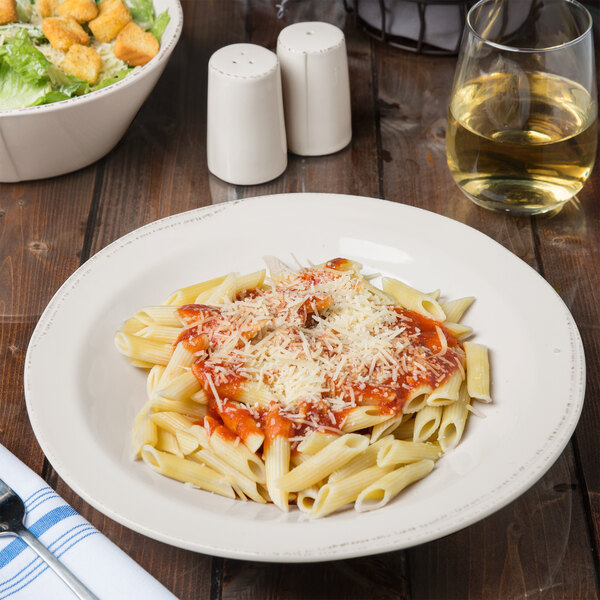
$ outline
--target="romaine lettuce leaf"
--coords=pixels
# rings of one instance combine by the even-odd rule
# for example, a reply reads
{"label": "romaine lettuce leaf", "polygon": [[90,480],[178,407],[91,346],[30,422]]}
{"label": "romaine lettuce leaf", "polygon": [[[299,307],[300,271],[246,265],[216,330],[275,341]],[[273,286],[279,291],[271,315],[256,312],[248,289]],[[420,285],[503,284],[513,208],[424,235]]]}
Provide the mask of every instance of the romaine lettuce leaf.
{"label": "romaine lettuce leaf", "polygon": [[21,31],[25,30],[31,40],[40,41],[45,40],[45,37],[40,27],[27,23],[14,22],[16,23],[10,23],[0,26],[0,38],[2,38],[3,42],[11,40]]}
{"label": "romaine lettuce leaf", "polygon": [[155,14],[152,0],[124,0],[129,10],[134,21],[143,29],[147,30],[154,24]]}
{"label": "romaine lettuce leaf", "polygon": [[8,41],[0,46],[0,59],[10,67],[26,81],[33,83],[38,83],[47,80],[47,74],[48,68],[51,64],[49,60],[36,48],[32,44],[26,31],[23,29],[16,34],[12,40]]}
{"label": "romaine lettuce leaf", "polygon": [[25,22],[29,22],[33,15],[34,11],[34,7],[33,3],[29,0],[16,0],[16,5],[17,13],[19,21]]}
{"label": "romaine lettuce leaf", "polygon": [[96,91],[123,79],[133,68],[127,66],[120,70],[116,75],[102,79],[95,84],[91,89],[91,91]]}
{"label": "romaine lettuce leaf", "polygon": [[74,95],[81,95],[90,92],[90,84],[86,81],[78,78],[72,75],[68,75],[55,65],[51,63],[50,64],[47,71],[47,75],[51,82],[54,89],[66,93],[70,97]]}
{"label": "romaine lettuce leaf", "polygon": [[149,30],[155,37],[160,44],[161,38],[170,20],[169,16],[168,11],[164,11],[164,12],[157,16],[152,26]]}
{"label": "romaine lettuce leaf", "polygon": [[25,79],[5,62],[0,60],[0,110],[20,108],[32,105],[39,99],[52,91],[49,81],[32,82]]}
{"label": "romaine lettuce leaf", "polygon": [[[125,67],[119,70],[114,69],[94,86],[85,81],[66,74],[60,68],[53,64],[39,48],[40,43],[45,43],[45,38],[39,27],[29,22],[34,10],[34,0],[17,0],[17,7],[21,23],[13,23],[0,27],[0,110],[44,104],[55,102],[103,88],[124,78],[133,68]],[[144,29],[151,32],[159,42],[170,20],[169,13],[165,11],[156,17],[152,0],[124,0],[132,15],[133,20]]]}
{"label": "romaine lettuce leaf", "polygon": [[53,103],[58,101],[65,100],[70,98],[70,96],[62,92],[56,91],[52,91],[40,97],[35,101],[28,106],[35,106]]}
{"label": "romaine lettuce leaf", "polygon": [[0,105],[1,109],[16,108],[58,101],[77,95],[89,92],[90,87],[87,82],[66,74],[47,59],[42,52],[31,43],[27,31],[23,29],[17,33],[13,38],[0,45]]}

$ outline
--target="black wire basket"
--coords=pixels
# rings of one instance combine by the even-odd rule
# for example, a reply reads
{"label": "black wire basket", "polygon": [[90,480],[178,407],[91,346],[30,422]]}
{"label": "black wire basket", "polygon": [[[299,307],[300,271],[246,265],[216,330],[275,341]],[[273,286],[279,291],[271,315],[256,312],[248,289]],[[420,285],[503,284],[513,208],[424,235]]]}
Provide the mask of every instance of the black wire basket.
{"label": "black wire basket", "polygon": [[457,55],[468,10],[477,0],[343,0],[346,10],[353,13],[357,25],[370,36],[391,46],[418,53],[441,56],[446,55]]}

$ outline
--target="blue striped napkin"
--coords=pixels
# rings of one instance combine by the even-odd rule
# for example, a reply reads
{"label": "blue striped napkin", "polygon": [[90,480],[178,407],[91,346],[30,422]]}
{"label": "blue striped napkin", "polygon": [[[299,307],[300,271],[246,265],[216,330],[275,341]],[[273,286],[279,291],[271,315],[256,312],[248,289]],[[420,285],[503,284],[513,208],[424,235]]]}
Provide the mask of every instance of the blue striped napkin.
{"label": "blue striped napkin", "polygon": [[[25,525],[48,548],[93,592],[102,600],[130,600],[136,598],[147,600],[174,600],[174,596],[155,579],[84,519],[39,477],[4,447],[0,444],[0,477],[22,497],[27,510]],[[75,596],[56,574],[19,538],[12,536],[2,536],[0,540],[0,600],[7,598],[15,600],[72,600]]]}

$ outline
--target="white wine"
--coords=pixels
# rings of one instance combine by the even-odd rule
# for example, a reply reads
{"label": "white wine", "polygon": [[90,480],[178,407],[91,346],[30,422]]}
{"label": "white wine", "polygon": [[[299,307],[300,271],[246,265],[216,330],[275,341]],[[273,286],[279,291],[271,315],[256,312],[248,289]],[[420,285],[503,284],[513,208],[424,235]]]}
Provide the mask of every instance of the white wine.
{"label": "white wine", "polygon": [[455,92],[450,104],[447,135],[447,156],[450,170],[459,187],[475,202],[487,208],[525,214],[546,212],[560,206],[577,194],[588,177],[595,161],[597,141],[597,103],[581,85],[565,78],[540,72],[519,72],[513,73],[495,73],[472,80]]}

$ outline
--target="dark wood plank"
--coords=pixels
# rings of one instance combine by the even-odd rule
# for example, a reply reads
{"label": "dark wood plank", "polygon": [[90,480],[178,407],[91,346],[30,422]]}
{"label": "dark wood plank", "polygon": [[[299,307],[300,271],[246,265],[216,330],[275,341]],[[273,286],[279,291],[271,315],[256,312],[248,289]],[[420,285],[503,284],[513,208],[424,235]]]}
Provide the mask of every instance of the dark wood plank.
{"label": "dark wood plank", "polygon": [[560,295],[573,315],[580,331],[584,345],[587,367],[586,397],[580,421],[575,433],[575,447],[586,494],[586,506],[594,534],[593,545],[597,561],[600,542],[600,474],[598,452],[598,428],[600,424],[600,412],[597,401],[600,396],[600,375],[597,368],[600,360],[600,338],[599,334],[600,312],[600,207],[597,201],[600,185],[600,169],[597,164],[590,180],[579,195],[578,200],[553,217],[536,220],[536,225],[543,275]]}
{"label": "dark wood plank", "polygon": [[[353,140],[349,147],[333,155],[322,157],[301,157],[290,154],[287,170],[278,180],[257,186],[233,188],[211,176],[211,187],[213,202],[272,193],[314,191],[379,196],[377,144],[374,114],[370,42],[354,29],[339,5],[332,3],[327,6],[313,1],[291,5],[281,20],[277,19],[272,4],[263,2],[253,2],[249,23],[250,34],[249,41],[274,50],[279,31],[290,23],[314,19],[330,22],[344,29],[346,36],[353,104]],[[228,598],[398,598],[406,597],[408,588],[403,553],[392,553],[383,556],[313,565],[277,565],[225,560],[223,565],[222,598]],[[376,596],[372,595],[375,585],[378,589]]]}
{"label": "dark wood plank", "polygon": [[250,3],[246,21],[247,31],[247,41],[275,51],[278,36],[281,29],[295,22],[317,20],[331,23],[345,30],[351,86],[353,139],[349,146],[337,153],[321,157],[305,157],[289,154],[287,170],[276,180],[253,186],[232,186],[209,174],[212,200],[216,203],[238,198],[289,192],[321,192],[353,194],[378,197],[380,193],[377,171],[377,146],[373,94],[370,41],[354,28],[341,3],[336,2],[324,3],[318,0],[287,3],[282,18],[278,18],[275,3],[264,0],[255,0]]}
{"label": "dark wood plank", "polygon": [[[522,499],[498,513],[458,534],[410,551],[411,587],[415,598],[478,598],[491,596],[516,597],[548,587],[556,597],[597,597],[594,558],[590,548],[581,485],[570,449],[561,456],[553,470]],[[455,63],[454,59],[437,59],[401,53],[377,43],[375,56],[377,72],[387,75],[378,78],[383,167],[383,183],[384,197],[444,214],[482,231],[505,246],[535,269],[539,269],[536,233],[529,218],[513,218],[480,209],[465,198],[455,185],[448,171],[445,154],[445,122]],[[565,480],[575,486],[569,506],[566,535],[562,537],[551,526],[556,518],[554,501],[547,500],[544,490],[564,485]],[[536,525],[528,530],[520,524],[519,535],[515,537],[515,516],[524,502],[536,507],[538,524],[543,523],[547,533],[540,536]],[[546,546],[568,541],[569,551],[556,560],[555,555],[548,553]],[[389,77],[390,72],[397,73],[397,77]],[[589,543],[578,544],[579,539]]]}
{"label": "dark wood plank", "polygon": [[[575,201],[566,206],[559,214],[536,220],[535,225],[543,274],[560,295],[573,315],[580,331],[585,349],[587,368],[586,397],[580,421],[575,434],[574,445],[582,479],[585,486],[587,515],[593,535],[592,546],[595,553],[597,573],[600,573],[600,462],[598,456],[598,429],[600,425],[600,410],[597,405],[600,394],[600,374],[597,367],[600,362],[600,337],[599,333],[600,311],[600,208],[598,201],[600,190],[600,165],[597,161],[590,178]],[[587,3],[593,14],[596,58],[600,51],[600,2]]]}
{"label": "dark wood plank", "polygon": [[0,428],[2,443],[33,469],[41,474],[44,458],[36,442],[26,414],[23,390],[23,369],[28,341],[38,318],[56,290],[79,265],[89,211],[93,200],[96,177],[96,167],[88,167],[68,177],[61,177],[43,182],[0,185],[0,380],[2,384],[0,407]]}
{"label": "dark wood plank", "polygon": [[[98,200],[90,217],[90,229],[86,245],[86,258],[133,229],[162,217],[210,203],[205,150],[206,122],[206,86],[208,58],[220,46],[244,39],[245,29],[242,3],[184,1],[184,33],[156,87],[118,146],[97,165],[103,178],[97,184]],[[85,503],[50,468],[46,476],[53,487],[86,518],[133,558],[179,598],[207,598],[211,596],[213,558],[176,548],[153,540],[119,525]]]}
{"label": "dark wood plank", "polygon": [[[599,285],[598,168],[577,202],[550,219],[508,218],[479,209],[464,198],[447,171],[444,146],[446,110],[455,63],[453,59],[433,59],[401,52],[370,41],[356,29],[340,3],[309,0],[287,2],[283,18],[278,20],[276,3],[269,0],[184,0],[185,32],[160,82],[118,147],[99,163],[77,173],[46,181],[0,186],[0,433],[3,444],[49,481],[78,511],[181,598],[350,598],[544,598],[597,598],[598,553],[600,534],[600,472],[598,468],[599,390]],[[540,482],[519,499],[487,519],[446,538],[404,552],[314,565],[265,564],[208,557],[161,544],[123,527],[86,505],[46,464],[29,425],[21,387],[25,350],[36,320],[53,293],[81,262],[121,235],[152,220],[195,207],[255,195],[296,191],[319,191],[383,197],[448,215],[487,233],[541,272],[561,295],[574,315],[583,336],[588,364],[587,400],[574,443]],[[246,41],[274,49],[279,30],[291,22],[323,19],[342,27],[346,33],[353,100],[353,140],[349,147],[329,157],[304,158],[290,155],[287,171],[275,181],[258,186],[234,187],[209,174],[205,165],[207,61],[212,53],[225,44]]]}
{"label": "dark wood plank", "polygon": [[223,576],[222,600],[232,600],[275,599],[282,600],[397,600],[409,597],[409,582],[405,575],[406,569],[404,553],[395,552],[376,556],[308,565],[278,564],[274,565],[232,560],[226,561]]}
{"label": "dark wood plank", "polygon": [[209,58],[215,50],[226,44],[244,41],[245,32],[244,3],[218,2],[200,2],[189,0],[184,3],[184,31],[167,67],[156,87],[119,145],[105,160],[105,175],[101,187],[102,202],[99,207],[91,252],[96,252],[113,240],[142,225],[160,218],[211,203],[206,163],[206,102],[207,68]]}
{"label": "dark wood plank", "polygon": [[[380,193],[372,68],[371,42],[355,29],[340,3],[323,3],[315,0],[298,3],[290,3],[282,19],[278,19],[272,2],[251,2],[252,10],[248,20],[249,41],[274,50],[278,35],[282,28],[294,22],[316,20],[329,22],[344,29],[346,37],[352,96],[353,139],[348,147],[332,155],[320,157],[304,157],[289,155],[288,167],[283,175],[274,181],[260,185],[235,188],[211,176],[211,187],[213,203],[236,198],[286,192],[324,192],[354,194],[378,197]],[[380,556],[310,565],[281,565],[228,560],[223,561],[222,582],[222,599],[276,598],[285,599],[365,599],[369,598],[396,599],[408,597],[408,583],[404,553],[391,553]]]}
{"label": "dark wood plank", "polygon": [[448,216],[486,233],[535,268],[535,251],[529,218],[507,218],[503,215],[481,210],[467,199],[456,186],[448,169],[445,152],[445,138],[447,111],[455,65],[455,58],[434,58],[404,52],[376,43],[375,62],[378,77],[377,99],[380,111],[381,137],[383,164],[383,196],[387,199],[419,207]]}
{"label": "dark wood plank", "polygon": [[572,451],[567,451],[542,480],[521,497],[494,515],[444,539],[414,548],[409,555],[413,599],[444,599],[448,600],[468,598],[596,598],[595,567],[590,555],[591,538],[581,524],[585,522],[585,512],[579,485],[573,475],[575,468]]}

